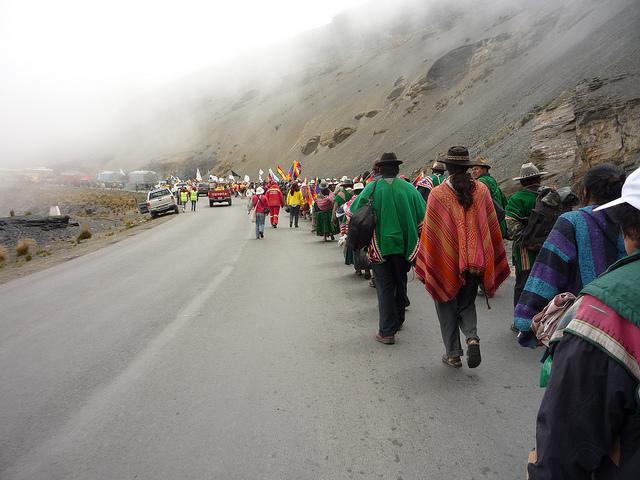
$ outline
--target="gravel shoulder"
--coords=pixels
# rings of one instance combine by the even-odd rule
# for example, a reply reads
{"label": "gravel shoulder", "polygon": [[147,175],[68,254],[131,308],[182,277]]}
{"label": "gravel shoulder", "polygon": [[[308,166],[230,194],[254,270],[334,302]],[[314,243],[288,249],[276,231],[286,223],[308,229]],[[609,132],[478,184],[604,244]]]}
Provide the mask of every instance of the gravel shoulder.
{"label": "gravel shoulder", "polygon": [[[0,284],[50,267],[92,252],[170,220],[174,215],[166,215],[153,219],[138,212],[137,203],[144,201],[144,193],[113,190],[53,186],[22,185],[9,188],[0,192]],[[46,218],[51,206],[59,206],[61,215],[69,217],[69,227],[46,230],[40,227],[28,225],[29,221]],[[92,233],[90,238],[79,240],[79,235],[83,229]],[[18,218],[28,223],[19,225],[13,222]],[[24,248],[20,253],[20,243]],[[25,252],[24,245],[29,246]]]}

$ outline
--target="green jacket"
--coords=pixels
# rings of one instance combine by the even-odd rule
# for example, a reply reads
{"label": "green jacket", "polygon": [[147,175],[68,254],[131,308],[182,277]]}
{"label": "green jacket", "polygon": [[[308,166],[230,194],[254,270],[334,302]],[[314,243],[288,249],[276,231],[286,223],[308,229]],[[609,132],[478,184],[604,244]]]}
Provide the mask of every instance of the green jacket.
{"label": "green jacket", "polygon": [[509,199],[505,211],[505,215],[510,237],[514,240],[512,252],[513,256],[513,263],[517,272],[527,271],[531,269],[539,252],[528,250],[522,247],[520,238],[522,231],[526,225],[535,205],[537,198],[537,193],[531,190],[524,189],[514,193]]}
{"label": "green jacket", "polygon": [[640,278],[640,250],[636,250],[634,253],[616,262],[603,274],[598,278],[584,287],[581,293],[593,296],[612,308],[620,315],[640,328],[640,290],[638,282]]}
{"label": "green jacket", "polygon": [[352,204],[350,209],[353,214],[362,206],[366,204],[373,192],[374,209],[376,213],[376,225],[373,246],[373,251],[369,253],[372,261],[379,263],[383,261],[385,256],[397,254],[405,257],[409,262],[416,256],[420,233],[426,210],[426,205],[422,197],[415,187],[404,180],[396,177],[389,184],[385,178],[369,183]]}
{"label": "green jacket", "polygon": [[[503,210],[507,207],[508,200],[500,188],[497,182],[491,175],[487,173],[482,175],[477,178],[478,181],[486,185],[489,191],[494,202],[497,203]],[[500,226],[503,238],[507,238],[507,227],[506,220],[502,220],[500,223]]]}

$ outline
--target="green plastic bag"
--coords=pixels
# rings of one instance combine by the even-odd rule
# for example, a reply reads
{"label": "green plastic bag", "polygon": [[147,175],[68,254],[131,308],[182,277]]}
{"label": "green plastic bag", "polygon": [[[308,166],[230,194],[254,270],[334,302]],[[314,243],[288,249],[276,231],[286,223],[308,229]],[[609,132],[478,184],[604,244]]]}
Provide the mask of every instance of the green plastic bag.
{"label": "green plastic bag", "polygon": [[548,386],[549,381],[551,374],[553,359],[551,355],[549,355],[544,362],[541,369],[539,383],[540,387],[545,388]]}

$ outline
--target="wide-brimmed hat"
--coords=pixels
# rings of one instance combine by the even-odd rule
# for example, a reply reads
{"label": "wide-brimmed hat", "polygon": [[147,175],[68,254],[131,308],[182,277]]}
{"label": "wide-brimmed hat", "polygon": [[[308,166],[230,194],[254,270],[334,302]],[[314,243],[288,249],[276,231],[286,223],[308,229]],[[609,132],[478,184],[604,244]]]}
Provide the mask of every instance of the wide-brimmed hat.
{"label": "wide-brimmed hat", "polygon": [[324,181],[320,183],[319,187],[321,190],[329,188],[329,185],[325,182]]}
{"label": "wide-brimmed hat", "polygon": [[264,189],[262,187],[258,187],[256,190],[256,194],[260,195],[263,194],[264,194]]}
{"label": "wide-brimmed hat", "polygon": [[547,174],[549,172],[542,172],[532,163],[526,163],[521,166],[520,176],[513,178],[514,182],[515,181],[537,177],[540,177]]}
{"label": "wide-brimmed hat", "polygon": [[444,157],[440,158],[439,161],[448,165],[456,165],[466,167],[470,167],[475,164],[469,160],[469,153],[467,148],[463,146],[452,146]]}
{"label": "wide-brimmed hat", "polygon": [[354,183],[352,179],[345,176],[346,177],[342,177],[340,183],[343,186],[353,186]]}
{"label": "wide-brimmed hat", "polygon": [[399,165],[403,163],[402,161],[398,160],[396,154],[392,152],[384,152],[381,157],[376,163],[376,165],[380,166],[385,165]]}
{"label": "wide-brimmed hat", "polygon": [[439,161],[434,161],[431,168],[434,171],[440,171],[444,172],[446,169],[446,168],[445,164]]}
{"label": "wide-brimmed hat", "polygon": [[359,182],[353,186],[353,190],[364,190],[365,187],[363,183]]}
{"label": "wide-brimmed hat", "polygon": [[639,210],[640,210],[640,168],[638,168],[627,177],[623,185],[620,198],[614,200],[596,208],[594,211],[605,209],[624,203],[628,204]]}
{"label": "wide-brimmed hat", "polygon": [[491,167],[486,157],[478,156],[473,163],[473,166],[486,167],[484,168],[490,169]]}

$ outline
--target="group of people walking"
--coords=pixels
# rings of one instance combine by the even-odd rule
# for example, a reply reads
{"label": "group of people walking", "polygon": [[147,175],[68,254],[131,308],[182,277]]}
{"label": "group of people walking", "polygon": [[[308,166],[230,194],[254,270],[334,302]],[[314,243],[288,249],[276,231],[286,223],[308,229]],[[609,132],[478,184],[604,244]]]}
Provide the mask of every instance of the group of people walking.
{"label": "group of people walking", "polygon": [[[505,246],[510,240],[515,278],[513,319],[509,323],[522,347],[541,347],[546,390],[538,415],[535,451],[531,453],[528,471],[531,479],[636,478],[627,474],[640,471],[640,288],[640,168],[627,177],[621,168],[610,164],[597,165],[587,172],[576,197],[568,188],[542,187],[546,173],[526,162],[513,180],[521,187],[508,198],[490,173],[491,165],[485,157],[472,160],[466,147],[454,146],[432,166],[433,174],[412,181],[399,175],[401,161],[392,153],[384,153],[370,172],[352,179],[344,177],[338,185],[322,181],[311,207],[312,231],[329,242],[339,234],[341,242],[348,238],[350,223],[359,210],[368,207],[375,211],[375,227],[368,247],[356,251],[347,243],[343,246],[345,262],[370,279],[377,292],[379,321],[375,339],[386,345],[394,344],[403,325],[408,304],[407,273],[413,268],[434,302],[444,345],[443,364],[460,369],[465,354],[468,368],[476,368],[482,363],[476,308],[478,293],[490,299],[511,273]],[[279,207],[288,206],[291,228],[299,226],[300,211],[309,204],[310,185],[292,185],[284,196],[276,184],[268,188],[279,191],[268,197],[260,187],[249,203],[263,220],[256,222],[256,238],[263,237],[265,211],[272,215],[272,227],[277,228]],[[583,206],[574,210],[578,198]]]}

